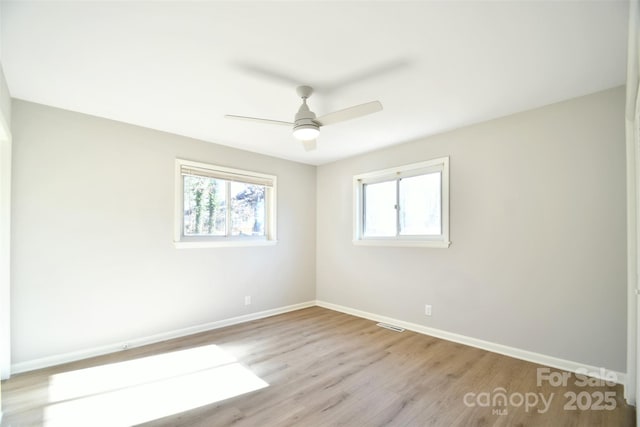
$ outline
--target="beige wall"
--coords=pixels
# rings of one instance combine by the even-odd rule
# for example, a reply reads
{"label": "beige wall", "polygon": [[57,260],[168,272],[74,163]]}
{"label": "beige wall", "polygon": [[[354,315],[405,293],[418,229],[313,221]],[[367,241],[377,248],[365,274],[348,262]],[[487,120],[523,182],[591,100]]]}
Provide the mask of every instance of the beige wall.
{"label": "beige wall", "polygon": [[0,63],[0,378],[5,379],[10,375],[10,273],[10,230],[11,178],[11,100],[2,68]]}
{"label": "beige wall", "polygon": [[[320,300],[572,361],[625,372],[626,330],[626,265],[624,87],[614,89],[438,135],[319,167],[317,177],[317,296]],[[444,156],[450,156],[451,247],[447,249],[369,247],[352,245],[352,175]],[[433,304],[433,317],[424,316],[424,304]]]}
{"label": "beige wall", "polygon": [[[260,311],[308,301],[315,299],[315,167],[305,165],[45,106],[13,100],[13,272],[12,319],[13,364],[135,339]],[[174,161],[176,157],[272,174],[278,176],[278,245],[265,247],[175,249],[173,245],[174,179]],[[244,295],[252,295],[252,305],[244,307]]]}
{"label": "beige wall", "polygon": [[[15,100],[13,106],[14,161],[12,338],[14,362],[18,363],[168,331],[315,299],[564,359],[624,372],[626,341],[624,88],[614,89],[404,144],[316,168],[129,125]],[[173,160],[178,157],[278,175],[278,245],[274,247],[177,250],[171,245],[173,221]],[[368,247],[352,245],[352,175],[443,156],[451,156],[451,247],[447,249]],[[243,306],[244,294],[254,297],[250,310]],[[424,316],[424,304],[433,304],[433,317]]]}

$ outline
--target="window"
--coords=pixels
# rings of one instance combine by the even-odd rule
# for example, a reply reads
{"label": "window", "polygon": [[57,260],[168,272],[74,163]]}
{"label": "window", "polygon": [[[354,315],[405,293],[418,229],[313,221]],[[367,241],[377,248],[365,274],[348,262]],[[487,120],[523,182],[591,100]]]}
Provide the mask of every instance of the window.
{"label": "window", "polygon": [[354,244],[401,246],[449,247],[449,224],[448,157],[427,161],[354,176]]}
{"label": "window", "polygon": [[176,164],[176,195],[175,246],[182,247],[245,246],[271,244],[275,244],[275,220],[276,176],[177,159]]}

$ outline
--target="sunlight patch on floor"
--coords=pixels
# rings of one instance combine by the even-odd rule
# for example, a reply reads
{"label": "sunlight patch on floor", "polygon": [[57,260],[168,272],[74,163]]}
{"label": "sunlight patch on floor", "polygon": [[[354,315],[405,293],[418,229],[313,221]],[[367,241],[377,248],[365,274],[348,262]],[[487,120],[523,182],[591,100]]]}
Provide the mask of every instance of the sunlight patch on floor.
{"label": "sunlight patch on floor", "polygon": [[45,427],[102,426],[130,426],[182,412],[266,387],[269,385],[239,363],[236,359],[215,345],[201,347],[54,375],[50,378],[49,395],[51,404],[43,411]]}

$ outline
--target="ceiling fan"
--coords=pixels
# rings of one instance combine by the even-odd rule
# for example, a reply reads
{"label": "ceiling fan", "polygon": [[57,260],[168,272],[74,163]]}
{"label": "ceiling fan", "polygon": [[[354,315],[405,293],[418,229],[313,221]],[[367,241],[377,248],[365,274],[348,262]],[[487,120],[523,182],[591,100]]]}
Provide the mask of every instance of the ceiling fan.
{"label": "ceiling fan", "polygon": [[317,118],[314,112],[310,110],[307,104],[307,99],[313,94],[313,88],[309,86],[299,86],[296,90],[297,94],[302,98],[302,103],[295,117],[294,122],[290,122],[250,117],[234,115],[225,115],[226,118],[238,119],[264,123],[288,126],[292,127],[294,137],[302,142],[305,150],[310,151],[316,149],[316,139],[320,132],[320,127],[344,121],[353,119],[383,110],[382,104],[378,101],[374,101],[354,106],[327,114]]}

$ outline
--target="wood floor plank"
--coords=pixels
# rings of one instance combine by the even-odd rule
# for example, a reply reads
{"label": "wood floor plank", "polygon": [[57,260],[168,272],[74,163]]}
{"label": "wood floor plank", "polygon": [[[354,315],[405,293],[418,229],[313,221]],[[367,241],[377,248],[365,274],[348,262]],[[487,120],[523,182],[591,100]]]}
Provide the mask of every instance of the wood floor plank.
{"label": "wood floor plank", "polygon": [[[207,401],[192,409],[145,420],[141,425],[153,427],[176,426],[206,427],[225,426],[243,427],[266,426],[599,426],[633,427],[635,410],[624,403],[622,386],[597,385],[582,387],[575,385],[577,377],[568,374],[567,385],[554,387],[547,383],[537,386],[537,372],[542,366],[408,331],[396,332],[376,326],[375,322],[317,307],[297,311],[99,357],[14,376],[2,384],[4,417],[1,426],[55,426],[52,408],[125,392],[130,386],[60,398],[53,393],[52,384],[67,375],[79,378],[101,367],[181,351],[214,345],[229,359],[210,369],[247,369],[250,375],[268,383],[267,387],[218,401]],[[567,393],[582,394],[583,402],[608,392],[613,398],[616,406],[610,410],[567,409]],[[200,389],[176,388],[157,398],[157,405],[170,405],[192,393],[201,397],[210,392],[209,387],[232,388],[238,384],[231,383],[199,384]],[[517,395],[531,399],[535,396],[551,399],[548,408],[539,403],[531,407],[518,404]],[[169,381],[180,381],[183,375],[169,378],[159,377],[141,385],[146,390]],[[99,413],[85,418],[82,427],[102,425]],[[500,399],[486,406],[485,398],[494,399],[501,393],[516,400],[502,405]],[[184,374],[197,379],[211,370],[197,371]],[[133,403],[141,408],[149,405],[142,399]],[[103,408],[116,413],[121,408]]]}

